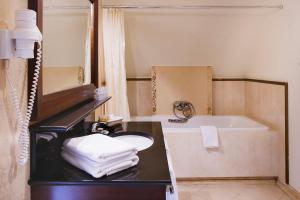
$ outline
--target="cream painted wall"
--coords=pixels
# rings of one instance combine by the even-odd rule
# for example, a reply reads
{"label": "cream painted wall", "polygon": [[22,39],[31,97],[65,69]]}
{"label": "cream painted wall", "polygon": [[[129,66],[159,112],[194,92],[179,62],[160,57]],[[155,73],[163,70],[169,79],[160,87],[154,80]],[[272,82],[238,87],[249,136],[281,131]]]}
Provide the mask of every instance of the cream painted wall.
{"label": "cream painted wall", "polygon": [[[16,131],[16,119],[14,110],[10,99],[8,86],[6,80],[3,61],[1,59],[0,64],[0,139],[0,150],[1,154],[0,163],[0,200],[17,200],[30,199],[29,188],[27,184],[28,177],[29,165],[22,167],[17,166],[15,156],[15,152],[17,149],[16,143],[13,136]],[[24,107],[26,103],[27,86],[26,65],[26,60],[13,59],[10,63],[9,71],[11,79],[16,87],[23,106]],[[17,9],[27,8],[27,0],[0,0],[0,28],[7,26],[12,29],[14,26],[14,11]]]}
{"label": "cream painted wall", "polygon": [[[262,29],[265,24],[261,23],[261,19],[270,14],[279,11],[275,10],[216,10],[211,10],[134,10],[125,10],[126,49],[126,65],[128,77],[149,77],[152,66],[162,65],[173,66],[177,65],[184,66],[214,66],[214,77],[245,77],[246,69],[251,67],[253,58],[256,54],[256,41]],[[211,1],[195,0],[186,1],[174,0],[157,0],[149,2],[145,1],[123,0],[106,0],[103,4],[119,4],[128,5],[132,4],[155,5],[171,5],[178,4],[182,5],[203,4],[212,4]],[[249,1],[232,0],[225,1],[218,0],[213,2],[213,4],[221,5],[244,4],[250,5],[259,4],[275,4],[281,2],[277,0],[261,1],[257,0]]]}
{"label": "cream painted wall", "polygon": [[152,66],[157,65],[178,66],[213,66],[215,76],[230,77],[243,77],[248,66],[248,60],[255,47],[252,45],[252,41],[256,39],[258,33],[260,17],[253,15],[236,15],[227,13],[215,14],[210,12],[178,11],[168,11],[168,13],[161,11],[128,11],[125,16],[126,32],[126,58],[127,76],[132,77],[149,77]]}
{"label": "cream painted wall", "polygon": [[299,104],[300,100],[300,19],[300,0],[285,0],[285,8],[279,13],[264,19],[265,26],[263,26],[257,41],[258,45],[255,58],[258,58],[253,61],[252,67],[248,69],[246,73],[247,77],[267,79],[284,81],[288,81],[289,85],[289,141],[290,149],[289,147],[290,155],[290,185],[299,191],[300,191],[300,135],[299,122],[300,108]]}

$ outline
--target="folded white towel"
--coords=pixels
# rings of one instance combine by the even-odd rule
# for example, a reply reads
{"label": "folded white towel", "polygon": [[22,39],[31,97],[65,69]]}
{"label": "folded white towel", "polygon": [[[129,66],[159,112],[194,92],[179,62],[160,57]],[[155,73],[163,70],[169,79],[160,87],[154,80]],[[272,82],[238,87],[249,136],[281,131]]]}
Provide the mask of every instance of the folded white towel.
{"label": "folded white towel", "polygon": [[66,151],[62,151],[62,157],[71,164],[76,167],[83,170],[91,175],[96,178],[99,178],[105,175],[110,175],[126,169],[134,166],[137,165],[137,164],[139,160],[138,155],[137,157],[135,153],[130,156],[124,157],[124,158],[103,164],[103,163],[100,164],[92,160],[87,159],[86,157],[74,156],[74,154],[67,153]]}
{"label": "folded white towel", "polygon": [[80,137],[68,139],[64,142],[63,147],[64,150],[68,151],[80,156],[85,157],[96,162],[103,162],[121,158],[125,156],[128,156],[134,153],[135,155],[137,152],[137,148],[130,144],[104,135],[98,134],[91,135]]}
{"label": "folded white towel", "polygon": [[109,167],[121,163],[119,162],[123,162],[125,160],[129,160],[134,157],[137,156],[135,153],[130,154],[125,156],[112,159],[108,159],[100,162],[92,160],[86,157],[72,152],[64,149],[62,152],[62,155],[68,154],[66,155],[71,156],[74,158],[84,162],[90,166],[93,167],[98,168]]}
{"label": "folded white towel", "polygon": [[219,147],[218,132],[216,127],[214,126],[200,126],[202,135],[203,146],[207,148],[215,148]]}

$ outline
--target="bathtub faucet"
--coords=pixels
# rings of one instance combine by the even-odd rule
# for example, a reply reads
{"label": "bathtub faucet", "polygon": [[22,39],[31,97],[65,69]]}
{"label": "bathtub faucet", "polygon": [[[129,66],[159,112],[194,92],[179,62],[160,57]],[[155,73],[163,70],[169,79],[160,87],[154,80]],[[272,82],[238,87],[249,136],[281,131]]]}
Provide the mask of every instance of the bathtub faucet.
{"label": "bathtub faucet", "polygon": [[174,115],[179,119],[169,119],[169,122],[176,123],[183,123],[188,121],[188,119],[192,118],[195,113],[195,109],[191,102],[185,101],[175,101],[173,104],[173,111]]}

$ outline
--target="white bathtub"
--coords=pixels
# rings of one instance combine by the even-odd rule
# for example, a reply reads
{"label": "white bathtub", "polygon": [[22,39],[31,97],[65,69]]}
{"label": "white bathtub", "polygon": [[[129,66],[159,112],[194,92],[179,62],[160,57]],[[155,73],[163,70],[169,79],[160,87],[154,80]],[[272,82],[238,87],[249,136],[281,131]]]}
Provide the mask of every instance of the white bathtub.
{"label": "white bathtub", "polygon": [[[215,177],[275,177],[278,173],[278,162],[276,150],[277,138],[275,133],[266,126],[244,116],[195,116],[186,123],[171,123],[167,121],[174,116],[168,116],[156,115],[154,116],[139,116],[130,118],[133,121],[161,121],[165,138],[169,144],[174,167],[175,173],[178,178]],[[202,136],[200,128],[201,125],[212,125],[217,127],[220,141],[220,146],[218,149],[210,150],[203,147],[202,142]]]}
{"label": "white bathtub", "polygon": [[160,121],[164,130],[170,130],[177,129],[173,131],[187,129],[187,131],[197,131],[194,129],[200,129],[200,126],[211,125],[216,126],[219,130],[232,129],[237,129],[242,130],[249,129],[253,129],[268,130],[268,127],[257,122],[251,119],[244,116],[195,116],[191,119],[189,120],[185,123],[174,123],[168,122],[168,119],[175,119],[175,117],[166,115],[154,115],[152,116],[135,116],[131,117],[132,122],[133,121]]}

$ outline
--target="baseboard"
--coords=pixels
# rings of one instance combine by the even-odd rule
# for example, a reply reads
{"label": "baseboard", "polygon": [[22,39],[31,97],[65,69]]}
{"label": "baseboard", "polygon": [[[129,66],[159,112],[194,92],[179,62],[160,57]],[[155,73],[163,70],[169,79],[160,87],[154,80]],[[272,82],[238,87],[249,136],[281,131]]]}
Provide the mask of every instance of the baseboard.
{"label": "baseboard", "polygon": [[300,200],[300,193],[292,187],[291,186],[281,182],[281,181],[278,180],[277,183],[278,186],[293,200]]}
{"label": "baseboard", "polygon": [[274,176],[266,176],[268,177],[262,176],[259,176],[255,177],[184,177],[176,178],[177,181],[186,181],[184,182],[193,181],[227,181],[250,180],[270,180],[277,181],[278,177]]}

